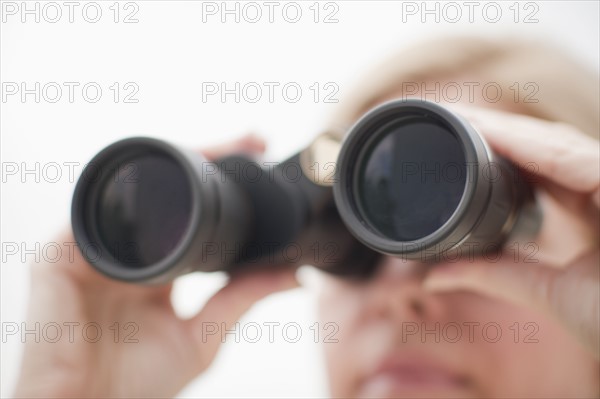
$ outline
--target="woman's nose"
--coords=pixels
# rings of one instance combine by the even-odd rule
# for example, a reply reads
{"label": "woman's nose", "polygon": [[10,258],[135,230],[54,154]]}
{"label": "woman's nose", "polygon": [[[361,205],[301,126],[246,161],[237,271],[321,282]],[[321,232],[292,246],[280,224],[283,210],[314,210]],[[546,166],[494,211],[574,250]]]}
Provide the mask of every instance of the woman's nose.
{"label": "woman's nose", "polygon": [[382,260],[378,272],[369,288],[369,301],[375,315],[381,317],[399,321],[426,321],[439,319],[444,313],[444,305],[439,295],[431,294],[424,289],[422,283],[425,276],[431,266],[422,263],[387,257]]}

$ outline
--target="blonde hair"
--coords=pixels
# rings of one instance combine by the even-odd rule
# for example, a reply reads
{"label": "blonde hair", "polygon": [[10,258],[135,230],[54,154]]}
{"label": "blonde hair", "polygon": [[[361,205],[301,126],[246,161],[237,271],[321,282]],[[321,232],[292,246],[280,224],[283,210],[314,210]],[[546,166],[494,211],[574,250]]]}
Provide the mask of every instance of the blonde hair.
{"label": "blonde hair", "polygon": [[562,51],[544,44],[510,39],[496,40],[467,37],[438,39],[403,50],[392,56],[376,67],[361,82],[346,100],[341,102],[341,106],[331,121],[331,126],[347,128],[366,111],[387,99],[402,95],[401,91],[404,82],[423,84],[461,76],[469,76],[497,84],[507,93],[515,89],[514,83],[518,82],[519,99],[524,99],[528,93],[525,84],[530,81],[539,89],[535,96],[537,103],[519,102],[519,112],[552,121],[558,121],[572,124],[590,136],[598,138],[600,127],[599,111],[600,107],[600,84],[597,73],[584,67]]}

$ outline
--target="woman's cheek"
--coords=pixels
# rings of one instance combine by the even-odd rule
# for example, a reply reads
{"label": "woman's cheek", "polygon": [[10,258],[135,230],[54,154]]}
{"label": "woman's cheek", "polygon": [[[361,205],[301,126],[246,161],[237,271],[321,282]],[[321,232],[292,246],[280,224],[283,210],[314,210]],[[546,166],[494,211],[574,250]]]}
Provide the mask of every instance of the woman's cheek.
{"label": "woman's cheek", "polygon": [[468,362],[476,383],[485,396],[498,397],[570,397],[574,396],[585,397],[598,390],[598,376],[591,373],[573,373],[573,370],[593,370],[598,371],[598,367],[563,328],[554,320],[535,310],[479,296],[474,296],[454,305],[463,309],[463,320],[476,321],[481,327],[474,343],[461,347],[462,354]]}

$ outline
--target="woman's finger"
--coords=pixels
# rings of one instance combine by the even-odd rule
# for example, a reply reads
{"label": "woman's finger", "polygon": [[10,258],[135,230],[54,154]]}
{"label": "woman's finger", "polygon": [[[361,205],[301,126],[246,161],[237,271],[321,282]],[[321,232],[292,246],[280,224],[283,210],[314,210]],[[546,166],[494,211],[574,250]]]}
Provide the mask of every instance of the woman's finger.
{"label": "woman's finger", "polygon": [[246,154],[260,154],[264,153],[266,146],[265,140],[254,134],[248,134],[231,142],[208,148],[199,151],[209,160],[214,160],[220,157],[227,155],[243,153]]}
{"label": "woman's finger", "polygon": [[432,269],[424,281],[424,286],[427,290],[439,292],[465,290],[504,300],[518,305],[533,306],[543,310],[547,310],[549,287],[559,270],[545,266],[534,264],[513,263],[509,262],[494,263],[481,259],[481,261],[439,265]]}
{"label": "woman's finger", "polygon": [[538,174],[571,190],[592,195],[596,204],[600,204],[600,150],[598,141],[585,135],[573,127],[560,123],[546,121],[532,117],[493,110],[460,106],[454,108],[478,129],[497,152],[520,166],[533,166]]}

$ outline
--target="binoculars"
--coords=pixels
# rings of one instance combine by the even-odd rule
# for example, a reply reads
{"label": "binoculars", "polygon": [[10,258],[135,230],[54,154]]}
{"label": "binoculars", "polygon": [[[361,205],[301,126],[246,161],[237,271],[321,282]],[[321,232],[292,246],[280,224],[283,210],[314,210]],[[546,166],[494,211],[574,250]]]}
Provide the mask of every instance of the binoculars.
{"label": "binoculars", "polygon": [[[493,153],[478,132],[462,118],[441,106],[427,101],[402,99],[378,106],[361,117],[342,140],[331,134],[320,135],[309,147],[280,163],[260,163],[242,154],[207,161],[201,154],[178,148],[161,140],[139,137],[119,141],[100,151],[84,169],[74,191],[72,206],[72,225],[75,238],[83,255],[98,271],[118,280],[145,283],[165,283],[180,275],[195,271],[236,271],[244,268],[309,264],[342,276],[365,277],[373,272],[382,254],[427,262],[438,261],[445,254],[466,248],[477,253],[499,250],[510,237],[535,234],[540,224],[541,215],[530,186],[518,168]],[[329,176],[318,175],[325,169],[329,169]]]}

